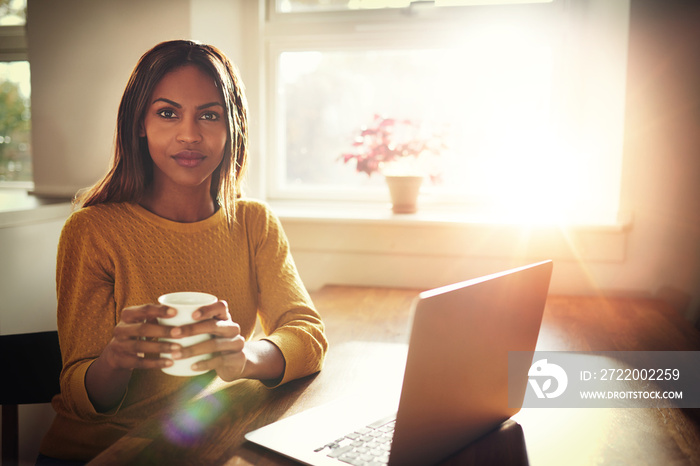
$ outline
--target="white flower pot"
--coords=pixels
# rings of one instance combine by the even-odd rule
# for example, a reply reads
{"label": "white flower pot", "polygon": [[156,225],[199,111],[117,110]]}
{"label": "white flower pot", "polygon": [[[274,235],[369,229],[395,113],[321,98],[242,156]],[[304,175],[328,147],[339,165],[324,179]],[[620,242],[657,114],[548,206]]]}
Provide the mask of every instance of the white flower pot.
{"label": "white flower pot", "polygon": [[417,210],[417,200],[421,185],[423,181],[423,176],[395,175],[384,175],[389,188],[392,202],[392,209],[394,213],[404,214],[407,213],[415,213]]}

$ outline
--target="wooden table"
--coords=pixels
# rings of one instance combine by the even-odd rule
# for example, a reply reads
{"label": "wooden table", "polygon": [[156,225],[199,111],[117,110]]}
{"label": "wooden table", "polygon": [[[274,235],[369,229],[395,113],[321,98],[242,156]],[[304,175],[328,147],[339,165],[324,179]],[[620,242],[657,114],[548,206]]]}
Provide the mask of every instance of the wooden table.
{"label": "wooden table", "polygon": [[[216,465],[285,465],[293,462],[245,441],[243,435],[250,430],[348,394],[373,391],[399,392],[406,354],[410,305],[419,290],[339,286],[327,286],[311,296],[325,321],[331,346],[322,372],[271,391],[255,381],[243,381],[227,384],[213,382],[207,387],[194,387],[187,400],[146,421],[96,458],[91,464]],[[548,465],[632,464],[637,465],[700,464],[700,409],[573,409],[524,409],[499,429],[467,447],[443,463],[453,465],[475,464]],[[649,299],[607,299],[596,297],[569,297],[549,296],[537,347],[538,351],[700,351],[700,333],[665,303]]]}

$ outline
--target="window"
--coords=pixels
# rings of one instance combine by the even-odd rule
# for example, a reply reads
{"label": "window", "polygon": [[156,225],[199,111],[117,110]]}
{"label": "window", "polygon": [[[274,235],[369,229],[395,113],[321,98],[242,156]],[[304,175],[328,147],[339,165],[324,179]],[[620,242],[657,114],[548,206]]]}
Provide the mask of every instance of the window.
{"label": "window", "polygon": [[0,185],[27,187],[31,186],[32,176],[31,149],[30,72],[27,54],[25,31],[26,0],[5,0],[0,3]]}
{"label": "window", "polygon": [[[381,176],[356,172],[352,163],[344,164],[341,155],[349,151],[360,128],[371,124],[375,115],[415,122],[440,134],[448,149],[439,157],[442,172],[441,183],[424,186],[422,205],[451,206],[473,213],[486,212],[504,219],[518,215],[539,216],[542,220],[615,221],[619,202],[628,3],[601,0],[503,1],[452,1],[443,3],[476,3],[480,5],[440,7],[441,2],[270,0],[265,31],[268,60],[268,148],[272,155],[267,172],[270,199],[384,200],[385,185]],[[381,3],[388,8],[362,10],[362,6],[376,6]]]}

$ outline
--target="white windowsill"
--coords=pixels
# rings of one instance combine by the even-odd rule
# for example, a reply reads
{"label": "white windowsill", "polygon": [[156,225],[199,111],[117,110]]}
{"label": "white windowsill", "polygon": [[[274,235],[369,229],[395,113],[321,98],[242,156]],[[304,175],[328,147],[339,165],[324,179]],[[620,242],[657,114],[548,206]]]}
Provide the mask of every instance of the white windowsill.
{"label": "white windowsill", "polygon": [[[517,226],[562,227],[568,229],[619,232],[628,230],[632,224],[631,215],[621,215],[616,222],[595,222],[570,224],[524,223],[496,217],[471,213],[466,214],[458,209],[432,206],[422,207],[415,214],[394,214],[389,203],[302,201],[283,201],[275,200],[269,202],[275,213],[284,221],[346,222],[355,223],[429,226],[430,225]],[[29,216],[33,213],[54,211],[58,207],[64,209],[71,204],[68,198],[47,198],[34,195],[25,190],[13,189],[0,189],[0,220],[16,217]]]}
{"label": "white windowsill", "polygon": [[410,226],[470,226],[479,227],[490,226],[540,228],[552,228],[581,231],[586,230],[612,233],[628,231],[632,225],[631,215],[621,213],[615,221],[582,221],[569,223],[545,222],[531,222],[483,213],[467,212],[459,207],[439,206],[419,206],[417,212],[412,214],[394,214],[389,203],[321,201],[291,201],[271,200],[269,204],[277,216],[285,222],[310,222],[329,223],[380,224]]}
{"label": "white windowsill", "polygon": [[67,218],[71,211],[71,206],[70,199],[58,198],[45,198],[34,195],[25,190],[19,189],[0,189],[0,228],[7,228],[48,221]]}

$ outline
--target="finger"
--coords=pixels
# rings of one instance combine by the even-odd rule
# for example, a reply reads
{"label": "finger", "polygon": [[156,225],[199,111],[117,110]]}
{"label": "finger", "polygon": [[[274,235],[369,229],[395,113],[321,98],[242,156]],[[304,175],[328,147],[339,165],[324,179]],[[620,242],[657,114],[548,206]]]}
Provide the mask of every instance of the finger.
{"label": "finger", "polygon": [[168,367],[172,365],[173,361],[169,358],[160,357],[160,354],[152,354],[141,352],[134,352],[121,345],[117,348],[113,348],[110,352],[110,359],[115,366],[127,369],[147,369]]}
{"label": "finger", "polygon": [[214,358],[218,355],[240,353],[243,349],[245,345],[245,339],[239,335],[233,338],[212,338],[203,342],[187,347],[183,347],[177,352],[179,356],[175,359],[183,359],[204,354],[212,354]]}
{"label": "finger", "polygon": [[179,338],[196,335],[209,334],[224,338],[233,338],[240,335],[240,325],[229,320],[221,320],[209,319],[206,320],[174,328],[170,331],[170,335]]}
{"label": "finger", "polygon": [[203,360],[193,364],[192,369],[199,371],[204,371],[215,370],[221,379],[225,381],[232,381],[240,378],[243,373],[247,360],[244,352],[238,352],[234,353],[226,353],[219,355],[214,355],[211,359]]}
{"label": "finger", "polygon": [[160,369],[171,366],[174,364],[173,360],[168,358],[154,357],[146,357],[148,356],[140,357],[135,355],[133,356],[125,356],[125,361],[128,361],[128,365],[133,369]]}
{"label": "finger", "polygon": [[164,354],[179,355],[182,348],[180,344],[154,339],[138,339],[134,340],[127,340],[118,348],[125,353],[132,354],[139,354],[148,356]]}
{"label": "finger", "polygon": [[157,338],[164,338],[171,337],[174,327],[159,324],[156,322],[141,322],[129,324],[121,322],[114,329],[113,334],[115,338],[121,341],[132,339]]}
{"label": "finger", "polygon": [[120,358],[131,358],[135,357],[148,358],[159,358],[163,354],[169,354],[171,358],[178,357],[182,348],[181,344],[165,341],[161,341],[157,339],[143,339],[145,338],[120,340],[114,338],[109,345],[111,353]]}
{"label": "finger", "polygon": [[158,318],[166,318],[174,316],[176,314],[176,310],[167,306],[158,304],[148,304],[144,305],[134,306],[123,308],[121,315],[121,321],[127,323],[138,323],[146,321],[154,321]]}
{"label": "finger", "polygon": [[191,316],[196,320],[215,319],[222,320],[232,320],[229,312],[228,303],[224,299],[210,305],[203,306],[196,310]]}

